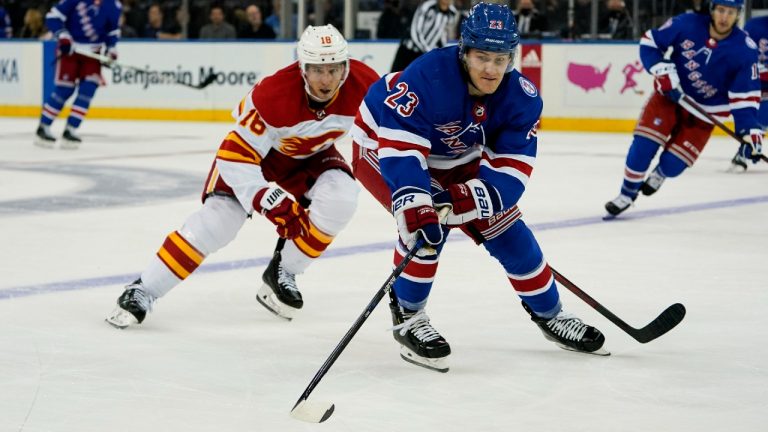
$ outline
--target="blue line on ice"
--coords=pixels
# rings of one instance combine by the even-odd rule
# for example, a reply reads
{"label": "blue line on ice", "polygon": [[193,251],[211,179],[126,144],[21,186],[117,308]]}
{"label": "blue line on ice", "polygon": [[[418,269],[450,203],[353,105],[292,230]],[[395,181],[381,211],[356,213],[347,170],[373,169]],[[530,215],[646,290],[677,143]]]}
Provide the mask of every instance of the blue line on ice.
{"label": "blue line on ice", "polygon": [[[609,222],[603,221],[602,216],[595,216],[528,225],[535,231],[540,231],[569,228],[607,223],[619,223],[625,221],[688,213],[758,204],[768,203],[768,195],[672,207],[640,211],[632,211],[627,214]],[[41,284],[4,288],[0,290],[0,300],[50,293],[125,284],[135,279],[138,274],[122,274],[116,275]],[[389,242],[380,242],[346,247],[332,248],[323,255],[325,259],[388,250],[394,247],[394,239]],[[236,270],[253,267],[266,266],[271,257],[257,258],[202,265],[196,272],[204,273]]]}

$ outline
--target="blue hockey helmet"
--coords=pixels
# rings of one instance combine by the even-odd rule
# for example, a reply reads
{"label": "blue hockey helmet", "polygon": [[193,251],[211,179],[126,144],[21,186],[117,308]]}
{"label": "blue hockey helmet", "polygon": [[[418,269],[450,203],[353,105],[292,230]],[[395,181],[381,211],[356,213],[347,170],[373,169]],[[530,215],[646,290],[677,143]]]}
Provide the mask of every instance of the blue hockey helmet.
{"label": "blue hockey helmet", "polygon": [[744,4],[744,0],[711,0],[710,2],[710,6],[712,9],[716,5],[720,5],[729,7],[733,7],[739,9],[740,11]]}
{"label": "blue hockey helmet", "polygon": [[462,23],[461,35],[459,43],[461,57],[469,47],[485,51],[500,52],[514,53],[519,43],[519,36],[515,19],[512,12],[508,6],[494,3],[485,3],[481,2],[472,7],[467,18]]}

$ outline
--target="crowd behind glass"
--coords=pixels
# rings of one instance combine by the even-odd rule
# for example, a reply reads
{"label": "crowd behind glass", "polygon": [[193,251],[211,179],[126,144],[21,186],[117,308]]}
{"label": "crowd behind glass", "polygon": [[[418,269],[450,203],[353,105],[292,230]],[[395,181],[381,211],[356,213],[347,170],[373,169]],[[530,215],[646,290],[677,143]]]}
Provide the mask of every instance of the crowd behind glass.
{"label": "crowd behind glass", "polygon": [[[121,27],[123,38],[165,39],[274,39],[279,37],[281,0],[122,0],[123,8]],[[708,13],[707,0],[508,0],[507,4],[514,10],[522,37],[529,39],[592,39],[637,40],[646,29],[660,25],[669,17],[685,12]],[[356,39],[400,39],[408,30],[413,12],[422,0],[355,0],[358,12],[380,12],[376,29],[356,29]],[[0,0],[11,22],[12,36],[16,38],[46,38],[45,15],[56,0]],[[306,0],[307,24],[332,24],[343,29],[343,0]],[[465,15],[472,4],[472,0],[454,0],[455,7]],[[751,12],[768,8],[768,0],[751,0]],[[592,10],[596,3],[597,11]]]}

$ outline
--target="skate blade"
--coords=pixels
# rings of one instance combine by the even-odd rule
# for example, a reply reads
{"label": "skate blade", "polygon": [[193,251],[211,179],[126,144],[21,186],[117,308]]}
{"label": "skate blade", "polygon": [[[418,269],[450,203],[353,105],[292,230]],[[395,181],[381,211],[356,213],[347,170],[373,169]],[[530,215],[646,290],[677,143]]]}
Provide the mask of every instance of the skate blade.
{"label": "skate blade", "polygon": [[60,149],[65,150],[75,150],[79,149],[81,142],[66,140],[67,139],[62,139],[60,143]]}
{"label": "skate blade", "polygon": [[33,139],[33,144],[38,147],[49,149],[55,149],[57,144],[56,141],[50,142],[52,141],[45,140],[38,138]]}
{"label": "skate blade", "polygon": [[601,347],[601,348],[595,351],[590,352],[590,351],[579,350],[559,343],[556,343],[557,346],[564,350],[569,351],[586,354],[601,356],[609,356],[612,354],[605,349]]}
{"label": "skate blade", "polygon": [[292,320],[295,314],[298,309],[289,306],[279,301],[274,293],[269,286],[263,285],[256,296],[257,301],[268,310],[278,317],[290,321]]}
{"label": "skate blade", "polygon": [[138,320],[130,312],[126,311],[118,306],[105,320],[109,324],[114,327],[121,330],[126,328],[132,325],[138,324]]}
{"label": "skate blade", "polygon": [[449,365],[446,357],[433,359],[434,358],[426,358],[418,355],[411,350],[401,345],[401,350],[400,355],[402,359],[409,363],[431,370],[438,372],[445,373],[449,371]]}
{"label": "skate blade", "polygon": [[743,166],[736,164],[731,164],[726,170],[727,173],[745,173],[748,169],[744,166]]}

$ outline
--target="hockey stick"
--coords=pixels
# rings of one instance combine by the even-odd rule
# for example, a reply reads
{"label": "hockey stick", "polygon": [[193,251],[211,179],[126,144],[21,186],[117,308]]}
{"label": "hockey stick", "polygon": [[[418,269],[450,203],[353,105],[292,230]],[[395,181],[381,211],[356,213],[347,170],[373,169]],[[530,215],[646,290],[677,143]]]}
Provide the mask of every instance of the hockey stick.
{"label": "hockey stick", "polygon": [[[107,56],[83,50],[75,50],[74,53],[97,60],[103,65],[112,69],[116,67],[123,68],[135,71],[137,73],[144,73],[146,74],[152,72],[135,66],[118,63]],[[172,83],[199,90],[206,88],[216,80],[216,74],[212,73],[198,84],[191,84],[177,80]]]}
{"label": "hockey stick", "polygon": [[308,397],[342,352],[376,307],[387,292],[391,290],[396,280],[420,249],[424,246],[425,242],[423,238],[419,238],[414,246],[405,256],[392,272],[386,281],[376,293],[365,309],[356,320],[331,353],[312,379],[292,409],[290,414],[293,418],[307,422],[316,423],[324,422],[331,416],[335,408],[334,403],[322,401],[308,401]]}
{"label": "hockey stick", "polygon": [[684,319],[686,312],[684,305],[677,303],[670,306],[665,310],[656,318],[644,327],[638,329],[629,325],[610,311],[564,276],[553,268],[550,267],[555,279],[582,300],[640,343],[647,343],[663,335],[668,332],[676,326]]}
{"label": "hockey stick", "polygon": [[[686,105],[699,113],[741,144],[751,145],[743,140],[743,138],[739,136],[733,131],[707,111],[692,98],[684,93],[681,99],[681,105],[686,106]],[[768,158],[766,155],[760,154],[760,159],[765,162],[768,162]]]}

